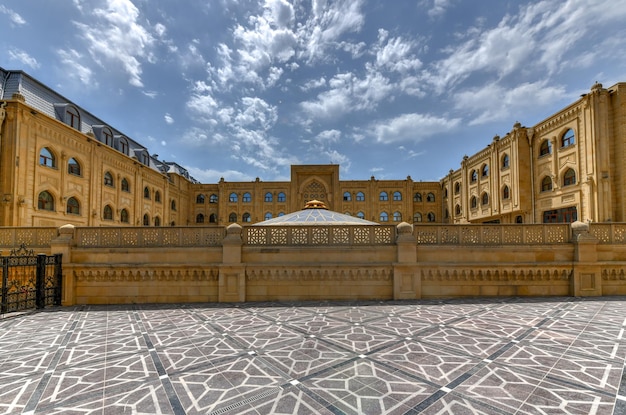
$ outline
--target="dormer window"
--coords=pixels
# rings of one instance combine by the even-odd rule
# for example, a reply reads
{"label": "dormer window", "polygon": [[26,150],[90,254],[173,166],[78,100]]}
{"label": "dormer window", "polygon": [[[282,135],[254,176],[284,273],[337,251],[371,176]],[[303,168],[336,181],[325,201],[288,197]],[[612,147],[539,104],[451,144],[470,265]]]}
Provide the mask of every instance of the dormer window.
{"label": "dormer window", "polygon": [[58,116],[62,122],[79,131],[81,124],[80,113],[77,108],[70,104],[64,103],[60,104],[55,104],[54,106]]}

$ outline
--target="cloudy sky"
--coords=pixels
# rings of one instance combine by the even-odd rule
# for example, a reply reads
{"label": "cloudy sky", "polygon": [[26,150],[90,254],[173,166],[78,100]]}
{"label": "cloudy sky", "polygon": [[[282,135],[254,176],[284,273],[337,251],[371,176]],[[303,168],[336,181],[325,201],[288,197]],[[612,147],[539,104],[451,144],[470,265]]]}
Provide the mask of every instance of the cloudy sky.
{"label": "cloudy sky", "polygon": [[606,87],[626,79],[626,0],[543,0],[539,1],[465,0],[0,0],[0,65],[6,69],[21,69],[145,146],[162,160],[178,162],[201,182],[233,181],[289,179],[290,164],[340,164],[342,179],[390,179],[439,180],[451,169],[458,170],[463,154],[471,155],[490,143],[494,135],[506,135],[516,121],[531,126],[579,98],[598,80]]}

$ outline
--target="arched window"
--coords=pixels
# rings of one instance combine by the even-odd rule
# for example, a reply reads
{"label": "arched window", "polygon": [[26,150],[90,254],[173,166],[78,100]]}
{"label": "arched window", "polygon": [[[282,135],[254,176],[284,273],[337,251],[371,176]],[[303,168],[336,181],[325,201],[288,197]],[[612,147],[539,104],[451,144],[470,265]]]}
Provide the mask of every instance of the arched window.
{"label": "arched window", "polygon": [[217,203],[218,201],[218,196],[215,194],[211,194],[209,198],[209,203]]}
{"label": "arched window", "polygon": [[414,223],[418,223],[423,221],[422,214],[420,213],[414,213],[413,220]]}
{"label": "arched window", "polygon": [[476,182],[478,178],[478,174],[476,170],[472,170],[471,174],[470,175],[470,182]]}
{"label": "arched window", "polygon": [[68,174],[74,175],[77,176],[81,176],[81,167],[78,161],[74,158],[70,158],[68,162]]}
{"label": "arched window", "polygon": [[202,194],[198,194],[196,197],[196,203],[199,204],[204,204],[205,202],[205,196]]}
{"label": "arched window", "polygon": [[393,200],[396,201],[402,201],[402,196],[401,192],[397,191],[393,193]]}
{"label": "arched window", "polygon": [[508,185],[506,185],[503,187],[502,194],[502,199],[505,200],[511,199],[510,198],[510,189]]}
{"label": "arched window", "polygon": [[356,215],[357,218],[364,219],[365,217],[364,213],[361,211],[359,211]]}
{"label": "arched window", "polygon": [[508,155],[508,154],[505,153],[502,157],[501,160],[501,165],[502,169],[510,168],[509,167],[510,163],[510,159]]}
{"label": "arched window", "polygon": [[273,200],[273,196],[271,192],[267,192],[265,195],[264,200],[266,202],[272,202]]}
{"label": "arched window", "polygon": [[67,201],[66,208],[66,212],[69,214],[80,215],[80,205],[78,201],[78,200],[73,197],[70,197]]}
{"label": "arched window", "polygon": [[550,140],[545,139],[541,144],[539,150],[539,155],[540,157],[546,155],[551,154],[552,150],[551,149],[551,144]]}
{"label": "arched window", "polygon": [[429,212],[427,215],[427,221],[430,222],[435,222],[435,214],[433,212]]}
{"label": "arched window", "polygon": [[460,192],[461,188],[461,184],[458,182],[456,182],[454,186],[454,191],[455,195],[458,195]]}
{"label": "arched window", "polygon": [[283,212],[279,212],[278,217],[284,216],[286,214]]}
{"label": "arched window", "polygon": [[204,215],[202,213],[198,213],[200,214],[197,214],[196,219],[196,223],[204,223],[205,219]]}
{"label": "arched window", "polygon": [[381,212],[379,218],[380,222],[387,222],[388,220],[388,215],[385,211]]}
{"label": "arched window", "polygon": [[489,166],[486,164],[484,164],[481,169],[481,176],[484,177],[488,177],[489,173]]}
{"label": "arched window", "polygon": [[568,129],[563,135],[561,138],[561,147],[567,147],[575,144],[575,134],[573,129]]}
{"label": "arched window", "polygon": [[247,192],[245,193],[244,193],[242,198],[242,202],[247,203],[251,202],[251,194]]}
{"label": "arched window", "polygon": [[50,149],[46,147],[45,147],[41,149],[39,158],[39,162],[41,166],[47,166],[45,167],[55,168],[56,166],[56,158]]}
{"label": "arched window", "polygon": [[103,210],[103,219],[106,220],[113,220],[113,210],[110,205],[106,205]]}
{"label": "arched window", "polygon": [[285,193],[281,192],[278,194],[277,201],[283,203],[286,201],[286,197]]}
{"label": "arched window", "polygon": [[552,179],[548,176],[547,176],[543,178],[541,182],[541,192],[553,190],[552,189]]}
{"label": "arched window", "polygon": [[251,222],[251,217],[250,213],[247,213],[247,212],[242,215],[242,222],[247,223]]}
{"label": "arched window", "polygon": [[435,202],[435,195],[432,193],[428,193],[427,198],[426,197],[427,202]]}
{"label": "arched window", "polygon": [[216,217],[216,216],[213,212],[209,217],[209,223],[215,223],[217,222]]}
{"label": "arched window", "polygon": [[343,193],[343,201],[350,201],[352,200],[352,196],[351,193],[346,191],[346,192]]}
{"label": "arched window", "polygon": [[161,226],[161,222],[160,217],[156,216],[154,219],[154,226],[157,227]]}
{"label": "arched window", "polygon": [[143,226],[150,226],[150,219],[148,215],[149,214],[144,214],[143,217]]}
{"label": "arched window", "polygon": [[127,139],[123,137],[119,138],[118,146],[118,150],[124,154],[127,155],[129,154],[129,145]]}
{"label": "arched window", "polygon": [[114,181],[113,176],[110,172],[106,171],[104,175],[104,185],[110,187],[114,187]]}
{"label": "arched window", "polygon": [[271,212],[267,212],[264,217],[265,220],[273,219],[271,218],[273,217]]}
{"label": "arched window", "polygon": [[448,188],[446,188],[448,187],[444,188],[444,198],[447,198],[448,196]]}
{"label": "arched window", "polygon": [[382,201],[388,201],[388,196],[387,192],[383,191],[381,193],[380,191],[379,200]]}
{"label": "arched window", "polygon": [[53,211],[55,210],[54,203],[54,199],[52,195],[48,192],[46,191],[42,191],[38,196],[38,209],[42,210]]}
{"label": "arched window", "polygon": [[171,228],[172,227],[176,226],[175,221],[172,221],[170,224]]}
{"label": "arched window", "polygon": [[481,199],[481,203],[483,206],[487,206],[489,203],[489,196],[487,192],[484,192],[482,195]]}
{"label": "arched window", "polygon": [[121,182],[121,190],[125,192],[130,192],[130,188],[129,181],[125,178],[123,178]]}
{"label": "arched window", "polygon": [[237,221],[237,217],[236,213],[230,213],[229,218],[229,222],[233,223]]}
{"label": "arched window", "polygon": [[171,200],[170,208],[172,211],[176,211],[176,202],[175,200]]}
{"label": "arched window", "polygon": [[77,109],[67,104],[66,109],[66,123],[72,127],[73,128],[80,131],[80,115]]}
{"label": "arched window", "polygon": [[394,222],[398,222],[402,221],[402,214],[399,212],[397,211],[393,213],[393,220]]}
{"label": "arched window", "polygon": [[470,206],[472,209],[476,209],[478,204],[478,202],[476,196],[472,196],[470,200]]}
{"label": "arched window", "polygon": [[523,222],[523,217],[521,215],[517,215],[515,219],[515,223],[520,224],[524,223]]}
{"label": "arched window", "polygon": [[576,174],[574,170],[570,168],[564,173],[563,178],[563,186],[567,186],[576,184]]}
{"label": "arched window", "polygon": [[449,218],[449,212],[447,208],[446,208],[444,212],[444,218],[447,219]]}
{"label": "arched window", "polygon": [[457,215],[457,216],[461,214],[461,207],[458,203],[455,207],[455,215]]}
{"label": "arched window", "polygon": [[238,195],[234,192],[229,195],[229,202],[238,202]]}
{"label": "arched window", "polygon": [[422,202],[422,194],[418,192],[414,194],[413,201],[416,202]]}
{"label": "arched window", "polygon": [[144,190],[144,198],[146,199],[150,199],[150,191],[148,187],[145,187]]}
{"label": "arched window", "polygon": [[365,196],[363,192],[357,192],[356,197],[356,201],[365,201]]}
{"label": "arched window", "polygon": [[155,191],[155,201],[160,203],[161,201],[161,196],[159,191],[157,191],[159,190]]}
{"label": "arched window", "polygon": [[120,221],[123,223],[129,223],[129,215],[127,210],[126,209],[122,209],[120,213]]}

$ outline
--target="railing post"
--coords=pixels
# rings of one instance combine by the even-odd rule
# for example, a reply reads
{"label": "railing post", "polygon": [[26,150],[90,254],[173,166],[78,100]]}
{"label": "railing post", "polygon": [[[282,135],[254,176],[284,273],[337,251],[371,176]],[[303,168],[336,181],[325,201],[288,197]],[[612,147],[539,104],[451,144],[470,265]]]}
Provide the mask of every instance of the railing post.
{"label": "railing post", "polygon": [[9,272],[8,265],[9,267],[9,262],[7,257],[1,257],[2,265],[2,282],[1,305],[0,314],[4,314],[7,312],[8,290],[8,278]]}
{"label": "railing post", "polygon": [[55,259],[54,278],[55,287],[54,294],[54,306],[61,306],[62,296],[62,282],[63,278],[62,271],[62,257],[63,255],[59,253],[54,255]]}
{"label": "railing post", "polygon": [[36,292],[35,303],[37,309],[41,309],[45,307],[45,285],[46,263],[46,254],[37,254],[36,271]]}

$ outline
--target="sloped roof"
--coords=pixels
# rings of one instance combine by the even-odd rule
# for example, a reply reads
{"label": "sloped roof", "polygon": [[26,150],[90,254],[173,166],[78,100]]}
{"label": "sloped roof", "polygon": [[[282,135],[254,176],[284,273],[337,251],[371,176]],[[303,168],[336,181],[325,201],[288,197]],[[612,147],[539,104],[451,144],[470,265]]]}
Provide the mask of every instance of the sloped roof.
{"label": "sloped roof", "polygon": [[298,211],[257,223],[252,226],[292,226],[313,225],[318,226],[331,225],[335,226],[348,225],[363,225],[368,226],[379,225],[378,223],[369,221],[348,215],[328,210],[324,203],[316,200],[314,200],[307,203],[303,210]]}

